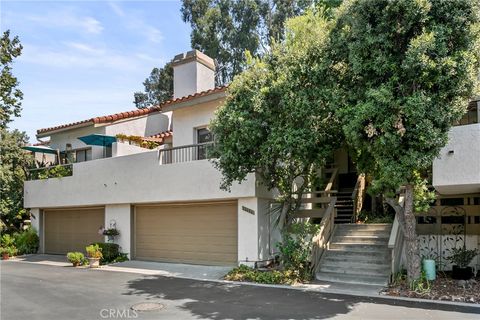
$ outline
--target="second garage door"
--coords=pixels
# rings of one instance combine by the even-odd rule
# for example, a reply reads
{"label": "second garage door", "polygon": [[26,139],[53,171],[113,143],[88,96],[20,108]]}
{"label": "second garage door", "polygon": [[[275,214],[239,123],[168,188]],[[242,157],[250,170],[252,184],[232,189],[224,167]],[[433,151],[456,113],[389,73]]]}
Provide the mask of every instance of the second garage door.
{"label": "second garage door", "polygon": [[135,253],[136,259],[145,260],[164,261],[214,265],[236,264],[237,260],[237,205],[235,201],[226,203],[220,203],[176,205],[137,206],[135,212]]}
{"label": "second garage door", "polygon": [[68,209],[44,210],[45,244],[45,253],[64,254],[71,251],[77,251],[84,252],[86,246],[94,242],[103,242],[104,236],[98,234],[98,229],[104,225],[104,208],[74,208]]}

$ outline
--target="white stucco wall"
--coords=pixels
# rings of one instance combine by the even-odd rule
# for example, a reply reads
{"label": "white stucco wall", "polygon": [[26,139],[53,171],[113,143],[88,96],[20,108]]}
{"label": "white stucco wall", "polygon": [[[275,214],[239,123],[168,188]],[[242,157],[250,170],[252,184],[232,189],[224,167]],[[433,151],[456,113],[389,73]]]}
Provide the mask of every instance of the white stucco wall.
{"label": "white stucco wall", "polygon": [[32,228],[36,230],[39,237],[39,253],[43,253],[44,247],[44,241],[43,232],[42,219],[41,214],[42,216],[41,210],[38,208],[31,208],[30,211],[30,216],[31,224]]}
{"label": "white stucco wall", "polygon": [[[439,156],[433,163],[433,185],[438,192],[442,194],[460,194],[480,192],[480,124],[469,124],[471,125],[457,126],[452,128],[448,135],[449,139],[448,143],[445,147],[441,149]],[[453,154],[448,153],[453,150]]]}
{"label": "white stucco wall", "polygon": [[196,143],[196,128],[208,126],[211,120],[214,116],[215,111],[224,101],[224,99],[219,99],[214,101],[177,109],[173,111],[173,127],[174,131],[173,140],[173,147],[194,144]]}
{"label": "white stucco wall", "polygon": [[150,152],[151,150],[134,145],[130,145],[129,143],[123,142],[117,142],[112,144],[112,157],[115,157],[128,155],[145,152]]}
{"label": "white stucco wall", "polygon": [[92,124],[91,126],[79,128],[74,129],[56,133],[50,136],[50,142],[49,146],[54,149],[58,149],[61,151],[66,151],[66,144],[69,143],[72,145],[72,149],[78,149],[90,147],[92,148],[92,159],[98,159],[103,158],[104,151],[102,146],[91,146],[86,144],[77,138],[84,136],[92,134],[105,134],[105,127],[94,127]]}
{"label": "white stucco wall", "polygon": [[[238,199],[238,258],[239,264],[243,264],[253,266],[254,262],[258,260],[258,213],[258,199],[253,197],[251,198]],[[255,212],[253,213],[243,210],[243,206]]]}
{"label": "white stucco wall", "polygon": [[232,199],[255,196],[255,181],[253,175],[249,175],[247,180],[241,184],[234,184],[229,192],[220,190],[221,173],[207,160],[160,165],[158,151],[154,151],[125,156],[97,160],[73,164],[73,176],[43,180],[26,181],[24,204],[27,208],[63,207],[113,204],[188,201],[223,199]]}
{"label": "white stucco wall", "polygon": [[131,247],[131,208],[130,204],[120,204],[116,205],[105,205],[105,228],[109,228],[111,224],[115,224],[116,228],[119,232],[119,236],[115,237],[115,241],[120,247],[121,252],[126,253],[130,259]]}
{"label": "white stucco wall", "polygon": [[155,112],[144,116],[132,119],[127,119],[116,122],[112,124],[107,125],[105,128],[106,135],[116,136],[118,134],[122,134],[140,136],[148,136],[156,134],[165,131],[169,130],[169,126],[170,118],[169,120],[170,113]]}

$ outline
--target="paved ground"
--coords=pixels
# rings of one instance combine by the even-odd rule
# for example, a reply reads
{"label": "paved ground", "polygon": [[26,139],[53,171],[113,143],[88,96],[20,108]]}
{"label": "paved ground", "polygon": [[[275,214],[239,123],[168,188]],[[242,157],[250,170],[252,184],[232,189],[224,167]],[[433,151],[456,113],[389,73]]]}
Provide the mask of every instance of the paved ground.
{"label": "paved ground", "polygon": [[[259,287],[164,277],[157,275],[143,275],[121,272],[103,272],[76,268],[4,261],[0,263],[1,273],[1,312],[0,316],[1,320],[36,319],[54,320],[59,319],[251,319],[409,319],[433,319],[437,320],[470,319],[480,319],[480,308],[413,302],[397,301],[379,298],[367,298],[284,289]],[[145,301],[162,303],[165,307],[159,311],[136,313],[129,309],[134,304]]]}

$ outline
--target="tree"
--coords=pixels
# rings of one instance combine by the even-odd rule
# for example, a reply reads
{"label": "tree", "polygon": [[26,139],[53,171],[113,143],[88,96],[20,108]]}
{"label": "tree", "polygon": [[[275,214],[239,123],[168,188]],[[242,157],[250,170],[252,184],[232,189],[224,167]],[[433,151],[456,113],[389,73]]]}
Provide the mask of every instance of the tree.
{"label": "tree", "polygon": [[[334,82],[327,78],[328,62],[323,59],[323,53],[326,46],[331,22],[324,18],[322,10],[290,21],[287,28],[287,38],[284,44],[273,43],[271,52],[262,58],[249,58],[247,70],[235,77],[229,88],[226,103],[218,111],[210,126],[215,138],[215,151],[218,156],[214,163],[223,175],[222,188],[228,190],[234,182],[244,180],[249,173],[255,173],[262,183],[269,189],[276,189],[279,193],[278,199],[283,205],[278,221],[281,226],[292,222],[292,214],[299,208],[301,195],[308,190],[317,172],[326,162],[338,145],[340,128],[333,112],[335,105],[332,95],[335,90]],[[311,76],[314,69],[316,76]]]}
{"label": "tree", "polygon": [[163,68],[154,68],[149,76],[143,83],[145,90],[144,92],[134,92],[134,102],[137,108],[146,108],[152,106],[158,105],[167,100],[172,99],[173,95],[173,70],[172,63],[168,61]]}
{"label": "tree", "polygon": [[22,92],[17,88],[19,84],[17,78],[13,76],[11,66],[14,59],[20,55],[23,48],[17,36],[10,40],[10,30],[8,30],[3,33],[1,40],[1,53],[0,60],[1,64],[0,85],[0,128],[5,128],[12,120],[12,116],[19,117],[21,110],[21,101],[23,98]]}
{"label": "tree", "polygon": [[436,1],[399,0],[395,1],[379,0],[372,6],[371,1],[357,0],[346,3],[340,8],[337,24],[331,33],[331,56],[343,99],[340,110],[344,133],[350,148],[354,150],[359,171],[370,174],[374,178],[372,189],[392,195],[401,186],[405,186],[405,198],[403,207],[391,198],[387,201],[396,211],[405,234],[408,276],[411,281],[420,277],[420,259],[415,228],[414,203],[414,187],[418,176],[416,172],[427,169],[438,155],[439,151],[447,142],[447,134],[453,122],[459,119],[466,110],[469,99],[477,92],[480,63],[479,35],[480,31],[479,17],[480,9],[478,0]]}
{"label": "tree", "polygon": [[29,214],[23,207],[23,183],[27,176],[27,168],[31,167],[33,161],[32,157],[21,148],[28,143],[28,138],[26,134],[17,130],[9,131],[4,128],[0,128],[0,192],[1,196],[0,203],[0,210],[1,224],[0,229],[4,230],[9,233],[19,230],[21,223],[28,218]]}

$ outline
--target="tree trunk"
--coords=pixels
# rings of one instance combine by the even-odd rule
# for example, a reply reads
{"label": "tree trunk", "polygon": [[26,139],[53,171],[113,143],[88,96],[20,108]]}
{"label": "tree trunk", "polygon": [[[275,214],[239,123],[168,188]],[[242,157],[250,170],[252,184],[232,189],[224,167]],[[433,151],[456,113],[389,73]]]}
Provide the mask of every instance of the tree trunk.
{"label": "tree trunk", "polygon": [[414,213],[413,200],[413,185],[407,184],[406,186],[404,208],[403,212],[404,216],[405,229],[406,252],[407,266],[407,275],[410,282],[416,280],[420,278],[420,272],[421,268],[420,255],[417,238],[416,229],[416,221]]}

